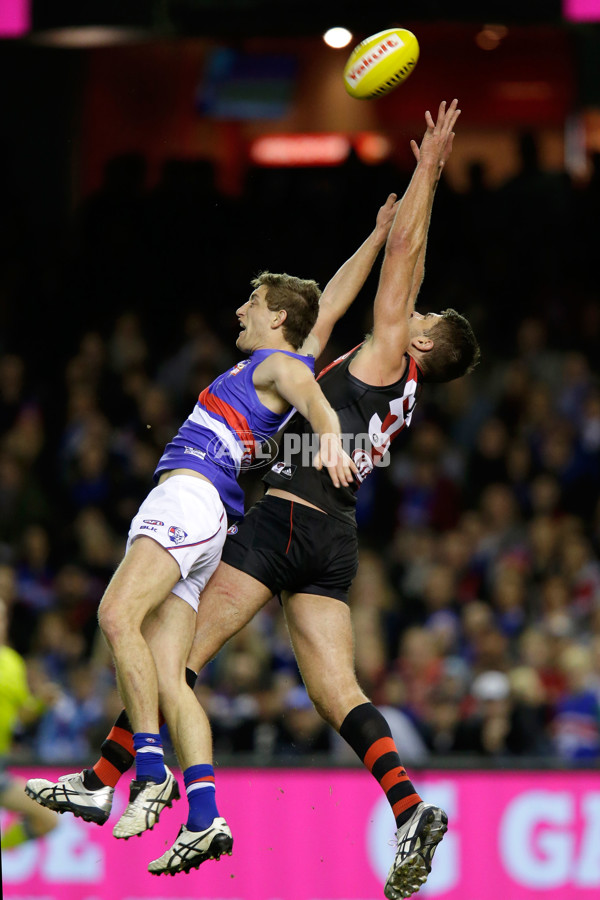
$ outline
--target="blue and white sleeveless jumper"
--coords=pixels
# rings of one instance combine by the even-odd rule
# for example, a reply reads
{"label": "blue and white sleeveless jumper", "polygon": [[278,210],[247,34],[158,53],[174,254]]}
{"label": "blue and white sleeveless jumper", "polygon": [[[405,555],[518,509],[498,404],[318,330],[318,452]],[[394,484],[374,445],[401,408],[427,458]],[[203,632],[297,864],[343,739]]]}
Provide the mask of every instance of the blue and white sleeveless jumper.
{"label": "blue and white sleeveless jumper", "polygon": [[192,412],[182,425],[177,434],[167,445],[154,473],[155,482],[161,473],[176,468],[187,468],[199,472],[214,484],[229,515],[240,519],[244,513],[244,493],[237,481],[241,469],[251,464],[257,444],[279,431],[294,410],[279,415],[260,403],[252,380],[254,371],[259,364],[272,353],[281,352],[298,359],[314,371],[315,359],[311,357],[280,350],[265,349],[255,351],[249,358],[240,362],[216,379],[202,391]]}

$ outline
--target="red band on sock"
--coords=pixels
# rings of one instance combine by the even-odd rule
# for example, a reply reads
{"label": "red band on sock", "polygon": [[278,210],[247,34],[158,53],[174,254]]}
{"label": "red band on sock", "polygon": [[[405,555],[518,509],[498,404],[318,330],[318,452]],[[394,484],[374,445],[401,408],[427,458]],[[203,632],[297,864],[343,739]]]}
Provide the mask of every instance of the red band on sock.
{"label": "red band on sock", "polygon": [[122,774],[114,765],[104,758],[102,758],[94,765],[93,770],[104,785],[115,788]]}
{"label": "red band on sock", "polygon": [[107,738],[123,747],[128,752],[133,756],[137,755],[133,743],[133,734],[126,730],[116,726],[113,726]]}
{"label": "red band on sock", "polygon": [[405,770],[403,767],[398,767],[389,771],[381,778],[380,783],[383,791],[387,793],[389,789],[395,785],[409,780]]}
{"label": "red band on sock", "polygon": [[384,737],[374,742],[367,752],[363,760],[365,766],[371,771],[378,759],[386,753],[391,752],[397,753],[397,749],[393,740],[391,737]]}
{"label": "red band on sock", "polygon": [[392,807],[393,813],[396,818],[412,806],[416,806],[418,803],[422,802],[421,798],[418,794],[414,793],[409,796],[398,801]]}

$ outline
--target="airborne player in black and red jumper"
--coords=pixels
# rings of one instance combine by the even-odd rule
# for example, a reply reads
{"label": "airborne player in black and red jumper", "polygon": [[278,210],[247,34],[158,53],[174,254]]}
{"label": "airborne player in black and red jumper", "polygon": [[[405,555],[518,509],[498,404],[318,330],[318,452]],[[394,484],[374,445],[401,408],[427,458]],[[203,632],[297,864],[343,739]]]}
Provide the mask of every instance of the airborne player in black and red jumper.
{"label": "airborne player in black and red jumper", "polygon": [[[335,324],[357,296],[384,244],[385,255],[374,305],[374,328],[366,340],[321,372],[319,384],[337,415],[359,473],[356,483],[335,490],[312,464],[307,451],[313,442],[309,423],[296,414],[283,435],[283,456],[264,478],[268,491],[227,538],[220,565],[200,598],[195,639],[187,665],[197,671],[276,594],[280,596],[303,681],[317,710],[351,746],[385,791],[396,821],[398,847],[383,893],[391,900],[409,896],[425,882],[436,847],[448,827],[445,811],[422,801],[402,765],[387,722],[358,686],[354,669],[354,643],[347,594],[359,564],[355,514],[356,490],[411,418],[422,384],[449,381],[471,371],[478,362],[479,349],[469,322],[453,310],[423,316],[413,310],[423,277],[426,240],[435,189],[452,148],[453,128],[460,112],[455,101],[447,108],[441,103],[436,121],[426,112],[427,129],[420,147],[411,142],[418,164],[402,201],[392,194],[379,212],[374,231],[327,285],[320,302],[318,319],[301,352],[319,356]],[[153,874],[188,872],[216,854],[211,846],[221,820],[216,806],[210,725],[182,669],[176,682],[159,670],[161,702],[173,710],[178,728],[171,734],[183,773],[191,811],[172,847],[148,866]],[[124,712],[118,723],[122,732],[128,722]]]}

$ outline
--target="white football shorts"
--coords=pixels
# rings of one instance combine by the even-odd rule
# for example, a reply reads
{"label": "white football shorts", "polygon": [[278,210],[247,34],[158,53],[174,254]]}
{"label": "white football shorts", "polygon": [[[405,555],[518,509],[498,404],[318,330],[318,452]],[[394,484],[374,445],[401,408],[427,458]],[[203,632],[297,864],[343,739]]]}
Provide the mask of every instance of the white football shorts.
{"label": "white football shorts", "polygon": [[209,481],[186,475],[174,475],[155,487],[147,496],[131,523],[127,543],[127,551],[136,538],[143,536],[152,538],[169,552],[179,565],[182,578],[171,591],[197,610],[200,594],[219,563],[227,532],[227,516],[217,489]]}

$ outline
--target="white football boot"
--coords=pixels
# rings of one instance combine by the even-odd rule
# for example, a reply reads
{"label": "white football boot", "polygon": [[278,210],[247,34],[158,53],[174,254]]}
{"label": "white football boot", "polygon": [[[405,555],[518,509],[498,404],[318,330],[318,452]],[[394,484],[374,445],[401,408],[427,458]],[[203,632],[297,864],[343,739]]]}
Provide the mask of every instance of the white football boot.
{"label": "white football boot", "polygon": [[190,831],[183,824],[172,847],[159,858],[151,862],[148,867],[148,871],[153,875],[168,874],[174,875],[180,872],[189,872],[192,868],[197,868],[208,859],[218,860],[222,854],[231,855],[233,844],[231,832],[224,818],[220,817],[214,819],[210,826],[202,831]]}
{"label": "white football boot", "polygon": [[394,862],[389,872],[384,889],[384,896],[390,900],[399,900],[410,896],[421,888],[426,881],[431,869],[431,863],[436,849],[448,828],[448,817],[444,811],[430,804],[420,802],[416,807],[410,819],[397,830],[397,848]]}
{"label": "white football boot", "polygon": [[160,783],[145,780],[141,781],[133,780],[130,785],[130,793],[129,802],[121,817],[113,829],[113,835],[117,838],[127,839],[133,836],[140,835],[147,830],[151,830],[158,821],[161,813],[165,807],[171,807],[173,800],[179,799],[180,793],[178,784],[170,770],[166,767],[166,779]]}
{"label": "white football boot", "polygon": [[101,825],[106,822],[110,814],[114,792],[114,788],[107,786],[94,790],[87,789],[83,783],[83,772],[61,776],[57,784],[42,778],[34,778],[27,781],[25,789],[27,795],[46,808],[62,813],[68,812],[87,821]]}

